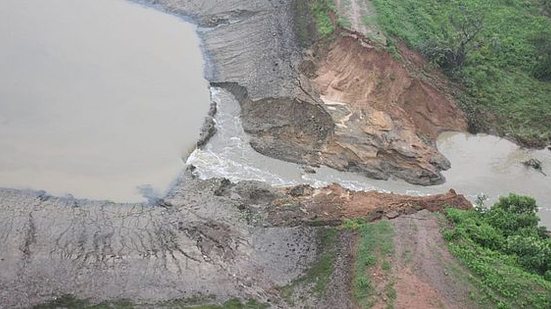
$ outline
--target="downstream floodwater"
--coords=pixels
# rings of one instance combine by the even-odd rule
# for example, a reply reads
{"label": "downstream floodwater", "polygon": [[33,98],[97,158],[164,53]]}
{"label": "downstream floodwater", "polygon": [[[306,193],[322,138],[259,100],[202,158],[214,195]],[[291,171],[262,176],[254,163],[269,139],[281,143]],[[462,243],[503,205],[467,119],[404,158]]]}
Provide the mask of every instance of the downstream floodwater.
{"label": "downstream floodwater", "polygon": [[480,194],[485,194],[488,198],[486,205],[491,206],[500,196],[515,193],[529,195],[536,199],[540,208],[540,216],[544,225],[551,227],[551,177],[525,167],[522,162],[531,158],[542,160],[545,173],[551,175],[551,150],[523,150],[513,143],[497,137],[486,135],[473,135],[462,133],[443,133],[438,140],[438,149],[452,162],[452,168],[444,173],[447,180],[443,185],[425,187],[412,185],[400,180],[383,181],[370,179],[351,173],[341,172],[325,167],[319,168],[315,174],[305,173],[299,165],[270,158],[259,154],[250,147],[248,137],[243,131],[239,116],[240,108],[238,102],[225,90],[218,88],[211,89],[213,100],[218,103],[219,109],[216,117],[218,129],[217,133],[203,150],[196,150],[188,159],[188,163],[195,165],[200,176],[204,178],[215,177],[226,177],[233,181],[246,180],[258,180],[281,186],[305,183],[318,187],[334,183],[338,183],[352,190],[372,190],[417,195],[443,193],[452,188],[474,202]]}
{"label": "downstream floodwater", "polygon": [[0,0],[0,187],[27,188],[46,191],[57,195],[72,194],[77,197],[127,202],[144,200],[136,187],[143,186],[161,192],[165,190],[183,168],[182,156],[192,150],[209,107],[208,85],[203,76],[203,60],[194,26],[168,14],[124,0]]}

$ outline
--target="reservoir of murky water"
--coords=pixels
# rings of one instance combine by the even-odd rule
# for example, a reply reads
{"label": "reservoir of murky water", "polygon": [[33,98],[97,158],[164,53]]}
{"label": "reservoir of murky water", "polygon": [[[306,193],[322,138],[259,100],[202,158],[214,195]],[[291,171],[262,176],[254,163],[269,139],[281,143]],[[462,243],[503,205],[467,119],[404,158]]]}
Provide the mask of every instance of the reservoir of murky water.
{"label": "reservoir of murky water", "polygon": [[[212,97],[219,106],[219,111],[216,117],[217,121],[218,131],[204,150],[196,150],[187,161],[195,165],[201,177],[226,177],[233,181],[246,180],[258,180],[281,186],[305,183],[318,187],[336,183],[353,190],[373,190],[418,195],[443,193],[452,188],[461,193],[474,202],[480,194],[485,194],[488,198],[485,205],[490,206],[501,196],[513,193],[528,195],[536,199],[540,208],[540,216],[544,225],[551,227],[551,150],[530,150],[522,149],[510,141],[489,135],[473,135],[462,133],[444,133],[438,139],[438,149],[452,162],[452,168],[444,173],[447,180],[443,185],[425,187],[412,185],[400,180],[385,181],[369,179],[356,174],[337,171],[326,167],[319,168],[315,174],[305,173],[299,165],[281,161],[261,155],[251,148],[248,137],[243,131],[239,117],[240,109],[233,96],[223,89],[212,88]],[[543,164],[543,169],[549,176],[525,167],[522,162],[532,158],[539,159]]]}
{"label": "reservoir of murky water", "polygon": [[173,16],[124,0],[0,0],[0,187],[27,188],[46,191],[57,195],[72,194],[77,197],[127,202],[143,200],[137,187],[150,185],[156,191],[163,192],[183,168],[182,157],[191,151],[209,106],[208,84],[203,78],[203,60],[195,27]]}

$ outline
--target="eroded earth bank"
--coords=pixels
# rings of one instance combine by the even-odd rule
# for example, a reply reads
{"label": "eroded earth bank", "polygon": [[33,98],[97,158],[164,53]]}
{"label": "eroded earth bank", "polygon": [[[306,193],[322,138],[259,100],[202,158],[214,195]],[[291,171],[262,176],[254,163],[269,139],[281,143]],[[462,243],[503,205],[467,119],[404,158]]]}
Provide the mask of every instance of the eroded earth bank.
{"label": "eroded earth bank", "polygon": [[[65,295],[95,303],[128,300],[143,307],[184,306],[198,302],[219,303],[235,298],[269,304],[274,307],[353,308],[351,281],[357,235],[353,232],[331,228],[349,219],[360,218],[370,221],[387,218],[405,238],[399,241],[414,243],[418,248],[403,265],[407,278],[401,284],[421,286],[437,300],[433,305],[445,304],[458,308],[467,301],[467,293],[449,296],[455,282],[433,275],[434,268],[423,260],[431,245],[441,241],[436,219],[419,210],[439,211],[445,206],[468,208],[472,205],[462,196],[452,191],[435,196],[413,197],[372,192],[351,192],[336,185],[317,189],[307,186],[276,188],[257,182],[231,183],[224,179],[200,180],[189,166],[165,198],[142,204],[120,204],[53,197],[43,193],[0,189],[0,306],[5,307],[24,307],[51,302]],[[397,178],[423,185],[442,183],[444,179],[440,172],[450,167],[448,160],[436,150],[435,139],[441,131],[466,130],[467,121],[450,96],[444,79],[436,71],[429,74],[419,69],[423,60],[404,48],[404,61],[398,61],[390,54],[377,48],[360,34],[344,30],[333,40],[322,40],[312,45],[300,38],[299,32],[311,26],[310,17],[294,0],[264,1],[217,0],[197,1],[156,0],[140,2],[188,19],[197,24],[206,59],[206,77],[213,87],[221,87],[232,93],[241,105],[241,120],[255,150],[267,156],[312,166],[323,165],[380,179]],[[327,278],[316,271],[323,268],[329,251],[333,266]],[[213,125],[207,121],[203,143],[207,142]],[[417,299],[400,299],[406,305]]]}

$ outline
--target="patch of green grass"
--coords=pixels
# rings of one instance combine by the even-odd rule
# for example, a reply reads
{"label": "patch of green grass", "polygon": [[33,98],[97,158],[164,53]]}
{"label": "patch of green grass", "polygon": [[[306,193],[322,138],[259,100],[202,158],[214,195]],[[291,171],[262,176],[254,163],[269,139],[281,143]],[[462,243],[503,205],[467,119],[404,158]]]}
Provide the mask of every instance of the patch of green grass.
{"label": "patch of green grass", "polygon": [[507,256],[471,243],[467,241],[460,243],[449,243],[450,252],[461,260],[474,275],[478,282],[481,292],[485,294],[486,298],[501,308],[550,308],[551,304],[551,284],[539,276],[527,272],[516,266],[514,262]]}
{"label": "patch of green grass", "polygon": [[188,307],[190,306],[184,307],[176,306],[168,307],[166,308],[177,309],[265,309],[270,307],[266,304],[261,304],[254,300],[250,300],[244,303],[237,299],[232,299],[227,301],[221,305],[204,305],[194,306]]}
{"label": "patch of green grass", "polygon": [[89,300],[83,299],[78,299],[71,295],[63,295],[47,303],[34,306],[33,309],[56,309],[60,308],[75,309],[82,309],[80,308],[89,309],[129,309],[134,308],[134,304],[128,300],[121,300],[110,302],[104,302],[97,304],[92,304]]}
{"label": "patch of green grass", "polygon": [[336,251],[335,244],[336,238],[338,234],[337,230],[333,228],[329,228],[323,232],[321,239],[321,246],[324,250],[319,260],[307,273],[305,280],[314,283],[314,291],[319,295],[323,294],[332,274]]}
{"label": "patch of green grass", "polygon": [[331,13],[335,13],[335,5],[333,0],[313,0],[312,3],[312,9],[316,23],[318,32],[322,37],[327,37],[331,35],[335,31],[335,27],[331,18]]}
{"label": "patch of green grass", "polygon": [[474,40],[470,42],[467,57],[463,67],[453,76],[466,86],[466,91],[459,99],[467,113],[473,129],[495,129],[502,135],[509,135],[526,144],[542,146],[551,141],[551,82],[544,82],[534,78],[534,73],[544,62],[533,39],[541,35],[551,37],[551,20],[543,14],[542,6],[550,1],[542,0],[405,0],[372,0],[378,14],[377,21],[388,35],[401,39],[414,49],[422,51],[427,44],[434,43],[449,47],[451,42],[461,33],[453,26],[452,17],[462,13],[479,15],[482,22],[482,30]]}
{"label": "patch of green grass", "polygon": [[343,18],[337,19],[335,23],[332,18],[332,16],[336,16],[335,12],[336,10],[333,0],[303,0],[299,1],[293,1],[294,26],[294,31],[297,36],[300,45],[305,48],[309,47],[320,39],[324,39],[329,37],[334,33],[336,24],[343,26],[347,25],[347,20]]}
{"label": "patch of green grass", "polygon": [[388,299],[386,308],[389,309],[394,308],[394,303],[396,299],[397,296],[396,291],[394,287],[394,281],[390,281],[385,287],[385,292],[384,290],[385,295],[387,298]]}
{"label": "patch of green grass", "polygon": [[320,235],[318,248],[321,253],[318,259],[306,273],[304,276],[295,280],[290,284],[281,288],[281,295],[288,303],[292,303],[292,299],[297,286],[312,286],[312,292],[321,298],[324,294],[334,269],[334,263],[336,255],[336,239],[338,235],[338,230],[334,228],[324,228],[320,233]]}
{"label": "patch of green grass", "polygon": [[104,302],[97,304],[93,304],[88,300],[78,299],[71,295],[64,295],[56,299],[45,304],[34,306],[33,309],[57,309],[61,308],[68,309],[128,309],[149,307],[172,309],[265,309],[270,307],[266,304],[259,303],[255,300],[250,300],[244,303],[238,299],[231,299],[221,304],[216,304],[192,305],[196,303],[211,301],[213,300],[209,297],[189,298],[164,302],[151,305],[138,305],[128,300],[124,300]]}
{"label": "patch of green grass", "polygon": [[385,293],[389,301],[389,306],[392,306],[395,296],[394,283],[393,279],[388,277],[392,267],[390,258],[394,252],[394,247],[393,240],[394,232],[391,223],[385,220],[374,223],[366,223],[359,220],[348,220],[343,223],[343,228],[357,231],[360,237],[356,254],[356,258],[354,267],[353,294],[358,304],[363,308],[369,308],[374,304],[375,298],[375,288],[370,277],[370,270],[380,266],[389,281],[385,288]]}
{"label": "patch of green grass", "polygon": [[349,29],[352,27],[352,23],[351,22],[348,18],[343,16],[339,16],[337,23],[340,27],[344,28]]}
{"label": "patch of green grass", "polygon": [[443,231],[444,237],[447,241],[450,252],[455,256],[471,271],[472,275],[469,279],[483,293],[482,297],[475,295],[478,301],[486,303],[492,303],[499,308],[551,308],[551,280],[547,281],[544,276],[551,274],[551,240],[537,224],[539,219],[536,214],[537,207],[533,199],[515,195],[503,198],[489,210],[469,210],[447,209],[447,216],[452,226]]}

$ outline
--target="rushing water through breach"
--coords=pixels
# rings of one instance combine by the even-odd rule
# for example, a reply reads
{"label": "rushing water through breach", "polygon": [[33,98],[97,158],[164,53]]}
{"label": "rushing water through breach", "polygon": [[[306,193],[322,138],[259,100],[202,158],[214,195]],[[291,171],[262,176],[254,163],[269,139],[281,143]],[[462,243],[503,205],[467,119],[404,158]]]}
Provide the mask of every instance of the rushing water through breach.
{"label": "rushing water through breach", "polygon": [[126,202],[143,200],[137,186],[150,185],[157,191],[163,191],[183,168],[182,156],[192,148],[198,138],[199,130],[209,106],[208,85],[203,76],[203,62],[195,27],[173,16],[123,0],[1,0],[0,5],[0,164],[0,187],[29,188],[46,191],[59,195],[70,193],[78,197]]}
{"label": "rushing water through breach", "polygon": [[543,224],[551,228],[551,176],[546,176],[539,172],[525,167],[522,162],[531,158],[537,158],[543,162],[544,171],[551,175],[551,150],[523,150],[511,142],[494,136],[484,135],[473,135],[462,133],[443,133],[438,140],[438,149],[452,162],[452,168],[444,173],[447,180],[443,185],[425,187],[413,185],[400,180],[392,180],[386,181],[369,179],[357,174],[341,172],[325,167],[318,168],[315,174],[305,173],[299,165],[270,158],[259,154],[252,149],[247,136],[243,131],[239,117],[240,108],[238,103],[232,95],[223,89],[211,88],[213,100],[220,106],[216,117],[218,129],[217,133],[203,150],[196,150],[187,161],[196,166],[199,174],[202,178],[225,177],[233,181],[246,180],[257,180],[280,186],[306,183],[318,187],[336,183],[353,190],[373,190],[415,195],[446,193],[451,187],[474,202],[478,195],[485,194],[488,198],[486,204],[490,207],[500,196],[512,193],[524,194],[534,197],[541,208],[540,215]]}

